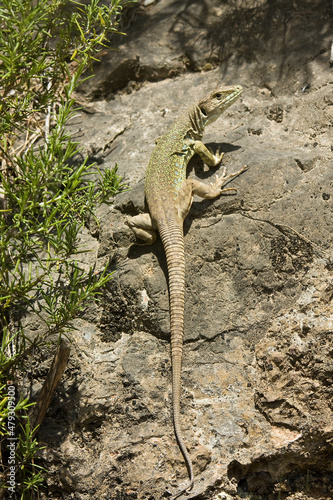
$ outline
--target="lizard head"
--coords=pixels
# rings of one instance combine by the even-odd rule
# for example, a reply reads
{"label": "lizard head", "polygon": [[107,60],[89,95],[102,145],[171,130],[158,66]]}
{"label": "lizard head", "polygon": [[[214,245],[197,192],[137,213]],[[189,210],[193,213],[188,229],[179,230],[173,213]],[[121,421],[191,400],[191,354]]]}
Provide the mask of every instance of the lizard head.
{"label": "lizard head", "polygon": [[237,98],[241,95],[243,88],[239,85],[235,85],[233,86],[221,86],[219,87],[199,101],[198,105],[202,114],[206,120],[206,124],[209,124],[216,120],[221,114],[221,113],[234,103]]}

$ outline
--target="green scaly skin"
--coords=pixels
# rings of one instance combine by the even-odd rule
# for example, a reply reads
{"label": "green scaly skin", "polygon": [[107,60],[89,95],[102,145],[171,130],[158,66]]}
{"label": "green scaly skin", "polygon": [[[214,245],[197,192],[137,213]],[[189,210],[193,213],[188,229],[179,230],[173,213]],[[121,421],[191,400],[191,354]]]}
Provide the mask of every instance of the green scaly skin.
{"label": "green scaly skin", "polygon": [[199,153],[205,163],[212,167],[217,165],[221,162],[223,154],[214,155],[201,142],[205,126],[216,120],[242,93],[242,86],[223,86],[210,93],[175,121],[164,135],[160,137],[150,159],[146,174],[145,185],[145,194],[150,214],[140,214],[127,222],[136,236],[151,244],[156,240],[156,230],[160,234],[166,254],[168,273],[171,325],[171,353],[172,367],[173,421],[176,438],[187,467],[190,483],[187,487],[176,495],[177,497],[194,487],[193,465],[182,436],[180,425],[180,403],[181,373],[184,321],[185,265],[183,222],[191,206],[194,194],[209,199],[217,197],[224,191],[237,191],[231,188],[222,189],[223,185],[244,171],[246,167],[233,174],[225,175],[225,169],[220,177],[216,176],[216,182],[208,185],[195,180],[186,179],[186,168],[189,161],[195,153]]}

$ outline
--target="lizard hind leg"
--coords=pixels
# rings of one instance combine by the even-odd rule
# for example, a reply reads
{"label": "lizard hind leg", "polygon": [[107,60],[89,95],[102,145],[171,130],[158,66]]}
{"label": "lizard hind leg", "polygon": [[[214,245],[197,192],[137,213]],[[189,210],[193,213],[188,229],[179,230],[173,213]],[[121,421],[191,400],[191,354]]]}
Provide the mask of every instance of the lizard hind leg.
{"label": "lizard hind leg", "polygon": [[140,214],[126,220],[126,224],[132,231],[136,237],[144,241],[146,245],[150,245],[155,243],[157,238],[156,228],[153,223],[149,213],[143,213],[145,214]]}
{"label": "lizard hind leg", "polygon": [[216,175],[216,180],[208,185],[194,179],[188,179],[192,186],[192,193],[202,198],[208,199],[212,199],[217,197],[224,192],[233,191],[233,195],[237,193],[237,188],[223,188],[224,185],[228,183],[232,179],[238,176],[249,168],[246,165],[238,171],[231,174],[226,175],[226,168],[223,169],[222,175]]}

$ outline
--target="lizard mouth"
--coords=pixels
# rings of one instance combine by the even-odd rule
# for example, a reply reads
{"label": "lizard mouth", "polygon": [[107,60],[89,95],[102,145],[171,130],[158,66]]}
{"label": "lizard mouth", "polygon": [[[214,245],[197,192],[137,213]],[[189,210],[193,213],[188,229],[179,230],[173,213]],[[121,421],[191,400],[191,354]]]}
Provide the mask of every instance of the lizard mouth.
{"label": "lizard mouth", "polygon": [[201,116],[205,123],[205,125],[209,125],[217,119],[218,119],[220,115],[236,101],[241,94],[243,90],[241,86],[237,85],[238,86],[225,87],[221,87],[204,98],[202,101],[198,103],[201,114]]}
{"label": "lizard mouth", "polygon": [[222,101],[221,105],[224,110],[226,108],[224,107],[229,107],[240,95],[243,91],[243,90],[240,86],[239,88],[229,95]]}

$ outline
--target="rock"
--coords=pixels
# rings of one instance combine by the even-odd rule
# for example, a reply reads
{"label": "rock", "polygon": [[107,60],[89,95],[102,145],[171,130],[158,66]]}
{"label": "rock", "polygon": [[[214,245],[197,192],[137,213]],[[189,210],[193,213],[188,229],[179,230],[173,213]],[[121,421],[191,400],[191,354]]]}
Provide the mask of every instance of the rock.
{"label": "rock", "polygon": [[[102,206],[97,213],[98,227],[90,228],[95,238],[93,258],[99,267],[108,259],[115,278],[105,288],[100,304],[75,321],[71,361],[40,432],[45,467],[48,471],[45,498],[85,499],[96,498],[122,499],[167,498],[187,483],[187,473],[173,433],[171,414],[171,372],[169,348],[169,314],[166,261],[160,240],[153,247],[137,246],[125,223],[126,218],[144,210],[143,189],[144,172],[155,142],[180,111],[221,82],[243,84],[245,94],[205,134],[205,143],[226,152],[223,161],[231,173],[246,163],[251,168],[230,184],[239,190],[236,196],[224,196],[212,201],[196,199],[185,223],[186,272],[185,342],[182,381],[181,419],[184,438],[193,459],[196,486],[186,498],[238,499],[330,499],[333,491],[331,467],[332,413],[332,221],[333,174],[332,143],[332,82],[328,61],[329,10],[325,1],[297,4],[262,4],[252,8],[214,1],[185,3],[162,0],[138,14],[120,53],[108,53],[96,69],[97,79],[89,80],[81,89],[91,98],[99,98],[71,124],[72,131],[79,131],[87,155],[98,160],[101,168],[115,164],[133,190],[116,197],[113,206]],[[195,156],[189,167],[189,174],[209,183],[213,174]],[[131,79],[139,86],[129,94],[113,91],[125,88]]]}

